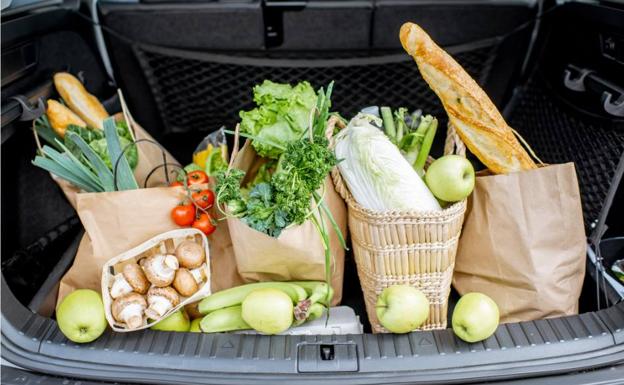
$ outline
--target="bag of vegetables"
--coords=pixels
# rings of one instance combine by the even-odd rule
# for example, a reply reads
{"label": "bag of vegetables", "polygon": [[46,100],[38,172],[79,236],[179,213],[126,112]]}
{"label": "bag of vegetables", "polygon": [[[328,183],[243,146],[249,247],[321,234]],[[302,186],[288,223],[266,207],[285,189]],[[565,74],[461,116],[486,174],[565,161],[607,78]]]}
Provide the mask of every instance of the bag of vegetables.
{"label": "bag of vegetables", "polygon": [[330,105],[331,83],[326,92],[322,89],[317,94],[307,81],[293,86],[266,81],[254,88],[254,99],[258,107],[250,111],[241,111],[242,122],[237,127],[235,142],[241,136],[249,138],[241,150],[236,153],[237,142],[234,147],[229,169],[217,174],[217,201],[224,206],[239,273],[246,282],[260,281],[325,280],[330,282],[335,292],[332,303],[336,304],[341,300],[345,245],[343,235],[346,231],[346,210],[342,200],[335,191],[328,174],[338,161],[329,147],[325,134]]}
{"label": "bag of vegetables", "polygon": [[[150,135],[137,123],[133,120],[126,107],[120,91],[123,113],[115,114],[115,130],[118,138],[119,148],[132,172],[128,175],[118,164],[115,171],[109,152],[110,138],[106,133],[104,122],[110,116],[98,99],[89,93],[78,79],[69,73],[56,73],[54,77],[54,84],[64,103],[51,99],[47,101],[46,113],[32,124],[40,154],[32,163],[49,171],[73,207],[76,208],[76,195],[81,192],[101,192],[143,187],[167,185],[167,175],[164,168],[158,168],[164,163],[177,163],[169,153],[158,145]],[[111,173],[100,171],[94,172],[94,162],[99,162],[94,155],[101,160]]]}

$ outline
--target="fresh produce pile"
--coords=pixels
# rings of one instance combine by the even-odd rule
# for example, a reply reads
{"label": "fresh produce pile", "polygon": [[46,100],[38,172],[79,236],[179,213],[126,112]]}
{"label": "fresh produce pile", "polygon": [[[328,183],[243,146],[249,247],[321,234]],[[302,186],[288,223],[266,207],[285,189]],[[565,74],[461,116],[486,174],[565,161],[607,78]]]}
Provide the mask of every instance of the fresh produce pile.
{"label": "fresh produce pile", "polygon": [[[64,335],[76,342],[91,342],[105,330],[105,316],[109,310],[116,323],[132,331],[146,326],[154,320],[153,330],[204,332],[208,333],[254,330],[264,334],[277,334],[320,317],[327,311],[333,291],[329,284],[331,260],[328,226],[322,217],[328,218],[342,245],[346,249],[344,237],[323,199],[325,182],[331,170],[337,167],[355,201],[364,208],[379,213],[406,211],[416,214],[438,212],[470,196],[475,183],[475,174],[472,164],[463,156],[445,155],[427,164],[438,125],[438,119],[419,110],[411,113],[405,108],[369,107],[347,122],[335,113],[330,113],[333,82],[316,92],[306,80],[292,86],[266,80],[253,88],[255,108],[239,113],[241,120],[235,131],[221,131],[247,138],[257,157],[257,164],[249,171],[232,167],[224,140],[203,142],[193,156],[193,162],[182,169],[172,186],[185,190],[185,199],[171,210],[171,218],[179,227],[191,226],[208,235],[214,232],[216,223],[209,212],[215,202],[226,217],[239,219],[250,228],[277,239],[287,228],[311,221],[320,235],[325,253],[325,281],[255,282],[219,291],[183,307],[201,287],[209,283],[205,271],[208,261],[202,246],[190,240],[179,243],[171,252],[152,253],[119,265],[104,301],[95,291],[79,290],[67,296],[57,308],[57,318]],[[57,102],[49,101],[47,116],[38,123],[36,131],[58,150],[46,146],[34,163],[88,191],[108,191],[131,188],[132,168],[138,164],[131,131],[122,123],[115,123],[87,92],[70,80],[73,92],[82,96],[82,102],[60,88],[59,92],[70,109]],[[447,89],[434,83],[437,78],[426,72],[425,78],[453,112],[451,118],[466,144],[493,170],[530,169],[534,166],[509,138],[508,127],[501,125],[492,128],[505,133],[506,143],[494,149],[476,139],[475,128],[464,122],[474,106],[463,94],[453,100]],[[407,333],[422,326],[428,319],[433,304],[416,286],[392,285],[379,292],[374,310],[382,326],[392,333]],[[468,293],[461,297],[452,314],[452,328],[457,336],[468,343],[490,338],[499,324],[499,309],[493,300],[481,293]],[[420,66],[424,64],[412,42],[403,42]],[[119,163],[120,186],[110,185],[117,158]],[[340,122],[341,129],[326,134],[329,117]],[[109,294],[113,299],[111,307],[102,310]],[[503,160],[505,152],[513,155],[508,164]],[[91,106],[91,116],[83,111],[85,105]],[[493,115],[487,118],[498,124],[498,117]]]}
{"label": "fresh produce pile", "polygon": [[41,152],[32,163],[70,182],[85,192],[98,192],[133,189],[139,188],[132,171],[138,164],[138,153],[131,130],[125,121],[116,122],[106,111],[97,98],[88,93],[80,81],[69,73],[56,73],[54,77],[54,84],[64,103],[48,99],[46,113],[33,124],[36,134],[48,143],[41,148]]}

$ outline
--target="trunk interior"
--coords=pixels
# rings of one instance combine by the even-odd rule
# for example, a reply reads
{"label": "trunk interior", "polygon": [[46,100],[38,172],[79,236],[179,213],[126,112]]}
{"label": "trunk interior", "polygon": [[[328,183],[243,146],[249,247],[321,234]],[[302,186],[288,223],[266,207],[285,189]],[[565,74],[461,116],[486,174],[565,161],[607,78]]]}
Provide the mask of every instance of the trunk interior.
{"label": "trunk interior", "polygon": [[[493,380],[582,371],[624,361],[624,290],[608,281],[593,263],[598,241],[616,238],[614,250],[624,244],[624,192],[619,181],[624,171],[624,78],[624,9],[613,6],[572,3],[558,5],[532,0],[434,2],[398,0],[309,1],[305,2],[240,0],[185,2],[129,1],[99,1],[97,15],[76,1],[58,2],[38,12],[24,10],[2,15],[2,354],[5,359],[36,371],[111,381],[175,383],[236,383],[258,381],[272,382],[315,381],[373,383],[442,383],[460,379]],[[480,343],[466,344],[447,330],[416,332],[405,335],[372,335],[353,258],[347,255],[342,305],[353,307],[364,326],[365,334],[338,336],[255,336],[156,332],[149,330],[125,334],[106,333],[94,343],[82,346],[69,342],[58,329],[53,312],[59,280],[71,264],[84,230],[74,211],[49,175],[31,164],[36,148],[29,122],[19,120],[22,109],[14,97],[22,94],[30,105],[54,93],[50,75],[63,69],[82,76],[85,84],[112,112],[120,109],[115,86],[122,88],[135,118],[182,163],[187,164],[197,143],[208,133],[224,125],[231,127],[238,121],[238,111],[252,106],[251,87],[266,78],[285,83],[308,79],[315,88],[336,81],[332,108],[348,118],[367,105],[388,105],[422,109],[446,122],[443,107],[421,77],[413,61],[403,53],[397,36],[399,25],[408,20],[417,22],[473,76],[545,163],[575,162],[579,180],[589,251],[586,276],[577,316],[501,325],[494,336]],[[305,345],[341,347],[330,361],[302,354]],[[585,68],[591,71],[584,93],[569,89]],[[620,112],[605,109],[604,92],[610,92]],[[601,255],[607,270],[617,253],[605,250]],[[433,156],[441,153],[444,139],[437,135]],[[102,59],[98,38],[109,53]],[[110,82],[106,71],[113,71],[115,83]],[[102,28],[93,27],[96,16]],[[452,291],[451,304],[459,297]]]}

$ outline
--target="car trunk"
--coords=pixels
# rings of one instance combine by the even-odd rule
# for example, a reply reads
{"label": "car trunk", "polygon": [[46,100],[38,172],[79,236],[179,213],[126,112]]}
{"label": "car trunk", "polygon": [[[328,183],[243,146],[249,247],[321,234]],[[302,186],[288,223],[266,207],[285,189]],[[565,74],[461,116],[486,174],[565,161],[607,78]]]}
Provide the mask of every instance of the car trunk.
{"label": "car trunk", "polygon": [[[610,275],[596,268],[595,259],[613,262],[616,246],[595,254],[601,240],[624,235],[623,192],[619,182],[624,170],[624,120],[616,108],[624,96],[624,11],[610,6],[569,3],[550,8],[549,2],[520,1],[419,2],[390,0],[280,2],[245,0],[175,3],[150,0],[138,2],[101,1],[96,15],[68,0],[35,11],[19,10],[2,16],[2,338],[2,357],[22,367],[48,373],[101,380],[164,383],[318,382],[345,383],[446,383],[461,379],[477,381],[539,376],[604,367],[624,361],[624,291]],[[413,61],[401,51],[397,28],[406,20],[418,22],[481,84],[508,119],[546,163],[575,162],[579,179],[588,244],[587,272],[580,301],[580,315],[500,325],[494,336],[472,345],[457,339],[451,330],[420,331],[403,335],[371,334],[352,255],[346,257],[343,304],[352,307],[365,325],[365,334],[324,336],[278,336],[176,333],[147,330],[124,334],[108,331],[92,344],[78,345],[65,339],[52,315],[59,281],[72,263],[83,230],[75,213],[49,175],[30,164],[36,148],[27,118],[38,98],[52,95],[51,74],[62,69],[83,74],[85,83],[113,111],[120,105],[106,72],[113,73],[116,84],[123,89],[134,117],[182,163],[189,162],[192,150],[209,131],[236,124],[238,111],[252,106],[250,87],[268,78],[282,83],[308,79],[316,88],[334,80],[333,109],[348,117],[369,104],[420,108],[446,121],[440,102],[420,76]],[[441,154],[443,139],[437,137],[433,153]],[[26,107],[12,98],[24,94]],[[592,71],[579,83],[584,68]],[[603,92],[611,93],[611,107]]]}

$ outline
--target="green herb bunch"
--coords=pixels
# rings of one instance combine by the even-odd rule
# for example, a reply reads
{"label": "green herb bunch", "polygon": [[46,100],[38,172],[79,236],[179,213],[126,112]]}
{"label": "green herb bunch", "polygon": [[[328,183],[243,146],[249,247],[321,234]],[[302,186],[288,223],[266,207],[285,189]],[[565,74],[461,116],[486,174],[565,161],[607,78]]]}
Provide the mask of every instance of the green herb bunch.
{"label": "green herb bunch", "polygon": [[301,224],[307,219],[311,212],[311,205],[315,191],[319,189],[325,178],[337,162],[333,153],[328,147],[327,139],[318,137],[313,141],[308,138],[303,138],[287,145],[287,149],[280,158],[275,171],[268,182],[263,181],[252,186],[246,199],[241,192],[240,184],[244,176],[243,171],[236,169],[220,172],[216,175],[218,200],[227,204],[229,210],[233,215],[240,216],[246,224],[255,229],[277,238],[282,230],[290,224]]}

